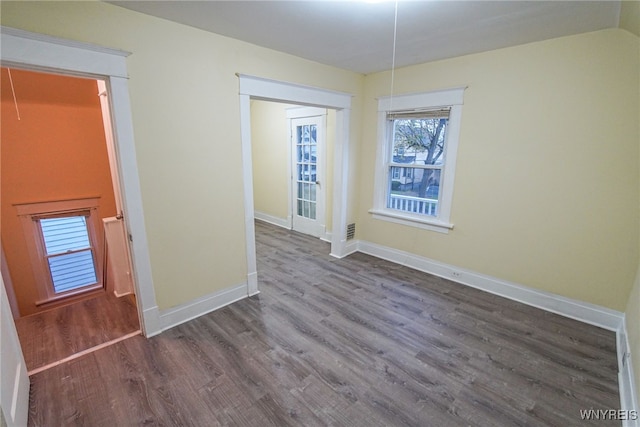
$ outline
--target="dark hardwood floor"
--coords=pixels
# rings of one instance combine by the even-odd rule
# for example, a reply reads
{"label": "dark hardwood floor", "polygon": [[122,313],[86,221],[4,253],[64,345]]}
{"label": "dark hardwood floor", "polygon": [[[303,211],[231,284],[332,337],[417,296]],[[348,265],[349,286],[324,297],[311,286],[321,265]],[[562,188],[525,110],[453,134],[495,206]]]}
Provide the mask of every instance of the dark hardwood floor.
{"label": "dark hardwood floor", "polygon": [[106,294],[22,318],[16,319],[16,325],[28,372],[59,361],[73,355],[140,330],[137,310],[133,296],[126,296],[118,298],[111,294]]}
{"label": "dark hardwood floor", "polygon": [[581,421],[580,409],[619,409],[615,334],[359,253],[340,260],[328,257],[329,245],[316,239],[257,222],[260,293],[148,339],[138,336],[32,376],[29,425],[136,426],[141,424],[175,426],[516,426],[616,425],[600,421]]}

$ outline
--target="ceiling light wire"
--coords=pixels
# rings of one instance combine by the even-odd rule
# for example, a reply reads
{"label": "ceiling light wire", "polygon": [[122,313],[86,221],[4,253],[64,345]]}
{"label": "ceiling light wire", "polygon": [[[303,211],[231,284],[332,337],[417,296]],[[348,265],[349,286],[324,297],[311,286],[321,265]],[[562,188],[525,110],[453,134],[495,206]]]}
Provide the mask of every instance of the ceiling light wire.
{"label": "ceiling light wire", "polygon": [[390,94],[390,100],[389,104],[390,108],[388,109],[392,110],[394,89],[395,62],[396,56],[397,29],[398,15],[398,0],[395,1],[394,24],[393,38],[392,61],[391,71]]}
{"label": "ceiling light wire", "polygon": [[21,120],[17,101],[15,91],[13,82],[10,69],[8,67],[7,69],[9,77],[10,84],[13,96],[15,106],[17,114],[17,119],[20,120]]}

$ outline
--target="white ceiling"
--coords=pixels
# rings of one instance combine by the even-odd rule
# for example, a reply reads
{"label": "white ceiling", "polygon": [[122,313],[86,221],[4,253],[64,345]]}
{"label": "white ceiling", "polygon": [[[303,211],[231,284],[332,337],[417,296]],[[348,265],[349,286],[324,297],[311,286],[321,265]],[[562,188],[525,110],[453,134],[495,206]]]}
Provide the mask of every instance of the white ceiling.
{"label": "white ceiling", "polygon": [[[395,2],[335,1],[146,1],[108,1],[115,5],[294,55],[321,63],[366,74],[391,69],[393,53]],[[399,67],[580,33],[618,27],[621,2],[615,1],[461,1],[425,0],[425,1],[398,1],[396,55],[395,66]]]}

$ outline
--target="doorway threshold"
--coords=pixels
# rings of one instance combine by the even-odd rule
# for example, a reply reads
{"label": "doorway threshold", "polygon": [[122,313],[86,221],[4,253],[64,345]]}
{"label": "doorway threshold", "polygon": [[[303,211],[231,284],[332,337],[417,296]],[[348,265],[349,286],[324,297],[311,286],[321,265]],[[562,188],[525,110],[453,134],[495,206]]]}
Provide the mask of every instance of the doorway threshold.
{"label": "doorway threshold", "polygon": [[142,334],[141,330],[137,330],[120,337],[84,350],[71,355],[60,360],[34,369],[28,372],[28,376],[30,377],[34,375],[60,365],[91,353],[110,346],[116,344],[120,342],[138,335]]}

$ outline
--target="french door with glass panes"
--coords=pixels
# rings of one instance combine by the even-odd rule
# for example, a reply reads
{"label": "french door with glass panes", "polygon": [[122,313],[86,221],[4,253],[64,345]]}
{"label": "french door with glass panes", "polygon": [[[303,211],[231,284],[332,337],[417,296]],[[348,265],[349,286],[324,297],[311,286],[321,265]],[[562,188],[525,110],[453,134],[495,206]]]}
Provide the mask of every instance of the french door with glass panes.
{"label": "french door with glass panes", "polygon": [[325,144],[325,116],[317,116],[315,117],[295,118],[291,120],[293,174],[292,179],[292,229],[297,231],[317,237],[321,237],[324,232],[324,215],[325,211],[324,200],[324,165],[323,152]]}

